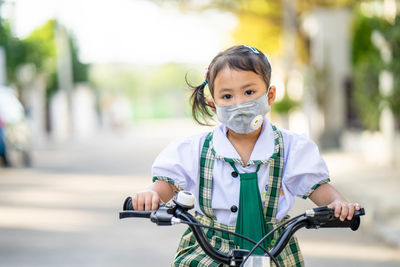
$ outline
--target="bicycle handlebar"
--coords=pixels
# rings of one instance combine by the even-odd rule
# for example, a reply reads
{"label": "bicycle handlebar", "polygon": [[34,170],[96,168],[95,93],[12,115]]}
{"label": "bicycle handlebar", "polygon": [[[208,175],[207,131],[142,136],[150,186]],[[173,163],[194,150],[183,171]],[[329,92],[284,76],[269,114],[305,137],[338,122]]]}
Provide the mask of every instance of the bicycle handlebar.
{"label": "bicycle handlebar", "polygon": [[214,259],[221,262],[228,264],[230,260],[229,256],[222,253],[212,247],[200,227],[193,224],[198,224],[198,221],[189,213],[187,211],[189,208],[178,205],[174,206],[169,204],[164,205],[160,205],[157,210],[149,211],[137,211],[133,210],[132,201],[131,197],[128,197],[125,201],[123,207],[124,211],[120,211],[120,219],[131,217],[145,217],[150,218],[152,222],[156,223],[158,225],[170,225],[183,222],[181,221],[193,223],[189,225],[196,239],[203,250],[208,255]]}
{"label": "bicycle handlebar", "polygon": [[[131,197],[127,197],[124,202],[123,207],[123,212],[120,212],[120,219],[131,217],[135,217],[150,218],[152,211],[135,211],[133,208],[132,202],[132,198]],[[126,211],[128,212],[125,212]]]}
{"label": "bicycle handlebar", "polygon": [[[229,255],[220,252],[212,247],[200,227],[208,227],[199,224],[195,217],[191,215],[188,211],[191,207],[181,204],[174,199],[174,204],[169,203],[160,205],[157,210],[149,211],[133,211],[132,200],[130,196],[124,201],[123,209],[120,213],[120,219],[131,217],[149,218],[158,225],[170,225],[180,223],[186,223],[191,229],[197,241],[206,254],[215,260],[231,266],[238,266],[247,255],[243,250],[237,250]],[[334,210],[326,206],[322,206],[307,211],[303,214],[296,217],[291,220],[284,223],[276,228],[282,227],[287,224],[286,228],[279,237],[276,243],[269,252],[260,246],[273,259],[279,255],[285,247],[295,232],[302,228],[312,229],[325,228],[349,228],[356,232],[360,225],[360,216],[366,215],[363,208],[355,211],[352,220],[346,220],[342,221],[334,216]],[[226,231],[221,228],[216,230]]]}

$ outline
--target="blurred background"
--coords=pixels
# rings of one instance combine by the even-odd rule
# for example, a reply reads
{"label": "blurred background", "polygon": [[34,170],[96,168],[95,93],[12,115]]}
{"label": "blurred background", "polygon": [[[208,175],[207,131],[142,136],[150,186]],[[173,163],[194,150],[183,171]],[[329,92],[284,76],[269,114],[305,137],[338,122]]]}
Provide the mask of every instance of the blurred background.
{"label": "blurred background", "polygon": [[[188,99],[191,93],[185,80],[194,85],[203,83],[205,70],[213,57],[219,52],[233,45],[244,44],[256,47],[266,54],[272,64],[272,82],[277,88],[277,100],[269,117],[277,126],[307,135],[317,143],[330,169],[332,182],[351,201],[362,202],[367,212],[361,230],[352,234],[348,230],[302,231],[300,238],[307,266],[400,266],[400,0],[365,1],[345,0],[129,0],[102,1],[2,0],[0,5],[0,266],[167,266],[173,256],[184,227],[158,228],[146,221],[118,221],[118,212],[125,197],[151,185],[151,166],[155,157],[171,140],[212,129],[196,125],[191,118],[191,109]],[[293,215],[312,205],[309,201],[298,200]]]}

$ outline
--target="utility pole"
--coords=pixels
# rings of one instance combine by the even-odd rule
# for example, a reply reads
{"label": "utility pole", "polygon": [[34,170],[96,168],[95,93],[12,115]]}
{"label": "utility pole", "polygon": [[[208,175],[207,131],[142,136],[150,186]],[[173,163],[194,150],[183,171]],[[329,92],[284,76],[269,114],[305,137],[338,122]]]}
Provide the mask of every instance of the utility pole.
{"label": "utility pole", "polygon": [[65,92],[66,97],[67,101],[67,116],[66,120],[67,126],[68,136],[71,136],[72,130],[72,123],[71,119],[72,109],[72,98],[73,80],[72,67],[70,46],[68,34],[65,27],[56,21],[54,26],[56,50],[57,65],[57,69],[58,85],[59,90]]}
{"label": "utility pole", "polygon": [[285,84],[287,82],[288,74],[292,70],[293,66],[296,56],[296,37],[297,29],[296,25],[297,21],[296,8],[296,0],[283,0],[283,35],[284,57],[285,80]]}

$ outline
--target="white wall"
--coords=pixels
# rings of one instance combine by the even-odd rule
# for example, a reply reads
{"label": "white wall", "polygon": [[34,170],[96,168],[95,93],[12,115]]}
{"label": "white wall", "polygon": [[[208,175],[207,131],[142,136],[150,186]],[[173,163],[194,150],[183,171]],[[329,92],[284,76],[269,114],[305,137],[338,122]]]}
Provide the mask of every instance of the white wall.
{"label": "white wall", "polygon": [[73,137],[80,139],[89,137],[94,133],[98,126],[98,121],[96,112],[95,107],[95,97],[91,88],[87,86],[83,85],[79,85],[73,90],[72,99],[72,115],[71,113],[72,133]]}

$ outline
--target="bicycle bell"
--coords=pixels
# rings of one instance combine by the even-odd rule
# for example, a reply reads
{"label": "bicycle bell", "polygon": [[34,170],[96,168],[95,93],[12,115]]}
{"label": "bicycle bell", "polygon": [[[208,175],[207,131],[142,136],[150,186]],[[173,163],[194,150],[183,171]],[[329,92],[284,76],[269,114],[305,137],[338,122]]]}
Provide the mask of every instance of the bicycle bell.
{"label": "bicycle bell", "polygon": [[175,203],[183,208],[188,209],[190,209],[194,207],[194,202],[195,198],[193,194],[189,191],[179,191],[175,199],[174,200]]}

